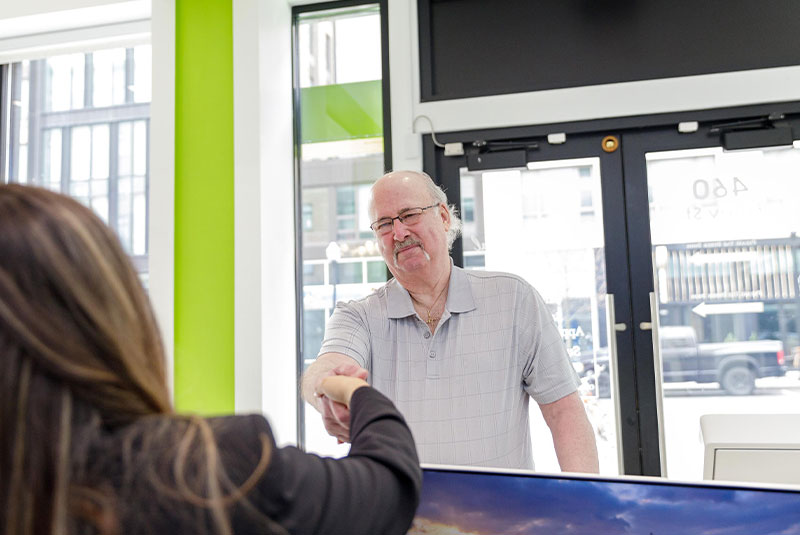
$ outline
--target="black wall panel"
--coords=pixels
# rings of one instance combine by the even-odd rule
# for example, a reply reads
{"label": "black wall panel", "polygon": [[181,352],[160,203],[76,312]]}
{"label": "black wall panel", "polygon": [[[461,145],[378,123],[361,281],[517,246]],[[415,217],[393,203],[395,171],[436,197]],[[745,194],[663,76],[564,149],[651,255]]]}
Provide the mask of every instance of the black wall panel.
{"label": "black wall panel", "polygon": [[418,0],[421,83],[422,101],[429,101],[682,76],[794,65],[800,65],[800,0]]}

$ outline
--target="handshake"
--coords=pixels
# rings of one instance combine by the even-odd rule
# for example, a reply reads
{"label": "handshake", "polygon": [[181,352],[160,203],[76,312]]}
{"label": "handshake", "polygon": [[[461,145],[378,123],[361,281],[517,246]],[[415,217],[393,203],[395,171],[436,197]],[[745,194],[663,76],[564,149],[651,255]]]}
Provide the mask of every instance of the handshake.
{"label": "handshake", "polygon": [[[341,362],[341,359],[325,359],[326,355],[320,358],[327,362],[316,361],[308,371],[303,380],[305,398],[310,403],[321,413],[324,425],[328,433],[337,438],[339,443],[350,442],[350,403],[353,393],[359,388],[369,386],[366,380],[369,372],[356,364],[348,357],[344,357],[350,362]],[[313,396],[308,395],[313,386]]]}

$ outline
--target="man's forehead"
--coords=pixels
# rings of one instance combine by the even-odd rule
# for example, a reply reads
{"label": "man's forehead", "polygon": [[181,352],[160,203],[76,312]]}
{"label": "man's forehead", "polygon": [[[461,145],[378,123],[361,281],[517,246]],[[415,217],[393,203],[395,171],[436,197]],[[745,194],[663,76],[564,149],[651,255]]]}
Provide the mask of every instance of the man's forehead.
{"label": "man's forehead", "polygon": [[399,192],[422,192],[426,189],[425,185],[420,176],[411,173],[407,174],[399,175],[394,174],[385,176],[378,180],[374,187],[376,191]]}
{"label": "man's forehead", "polygon": [[404,209],[419,207],[429,204],[429,196],[427,190],[424,185],[417,180],[393,180],[377,184],[373,191],[374,209],[381,211],[394,211],[398,212]]}

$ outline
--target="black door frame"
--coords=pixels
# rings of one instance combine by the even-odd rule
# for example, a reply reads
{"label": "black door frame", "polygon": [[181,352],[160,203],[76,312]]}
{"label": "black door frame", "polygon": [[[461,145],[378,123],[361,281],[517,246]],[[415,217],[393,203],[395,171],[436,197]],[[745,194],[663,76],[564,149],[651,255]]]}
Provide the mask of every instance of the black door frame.
{"label": "black door frame", "polygon": [[[719,146],[721,134],[709,132],[717,124],[744,120],[756,125],[763,119],[786,116],[794,130],[794,138],[800,137],[800,125],[795,117],[800,116],[800,101],[747,106],[519,127],[436,133],[438,143],[463,143],[466,154],[462,156],[445,156],[443,148],[434,143],[431,135],[423,135],[423,169],[446,190],[449,201],[460,208],[460,169],[468,167],[468,155],[484,151],[493,142],[512,143],[515,149],[490,151],[490,168],[519,167],[520,147],[526,147],[524,157],[529,161],[599,156],[601,162],[606,260],[607,292],[615,295],[616,322],[626,324],[626,330],[617,333],[618,363],[624,474],[657,476],[661,474],[656,395],[651,332],[638,328],[640,322],[650,322],[649,293],[653,291],[649,228],[649,211],[644,153],[648,151]],[[619,148],[605,157],[598,153],[597,140],[613,134],[619,141]],[[455,264],[463,267],[463,248],[460,240],[456,240],[452,253]],[[678,134],[678,123],[698,122],[698,130],[691,134]],[[567,141],[562,145],[551,145],[546,141],[549,133],[565,133]],[[672,139],[657,148],[651,143]]]}

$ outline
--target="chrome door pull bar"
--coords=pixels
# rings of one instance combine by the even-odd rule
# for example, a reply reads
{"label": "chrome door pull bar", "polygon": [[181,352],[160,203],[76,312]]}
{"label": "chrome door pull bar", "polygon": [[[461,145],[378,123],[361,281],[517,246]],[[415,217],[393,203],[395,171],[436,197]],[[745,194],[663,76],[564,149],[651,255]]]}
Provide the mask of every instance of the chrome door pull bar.
{"label": "chrome door pull bar", "polygon": [[[616,446],[618,463],[618,472],[620,475],[624,474],[624,458],[622,444],[621,406],[620,408],[618,376],[617,374],[618,366],[618,359],[616,335],[619,332],[625,331],[627,327],[625,323],[616,323],[614,298],[613,294],[606,294],[605,298],[607,319],[607,334],[609,357],[609,384],[614,414]],[[596,375],[597,387],[597,394],[599,398],[599,374]]]}
{"label": "chrome door pull bar", "polygon": [[659,314],[657,298],[654,292],[649,292],[651,318],[651,322],[640,322],[640,330],[652,330],[652,337],[655,383],[656,404],[659,446],[661,477],[667,478],[667,464],[664,422],[663,395],[663,372],[660,346],[659,331]]}

